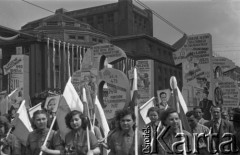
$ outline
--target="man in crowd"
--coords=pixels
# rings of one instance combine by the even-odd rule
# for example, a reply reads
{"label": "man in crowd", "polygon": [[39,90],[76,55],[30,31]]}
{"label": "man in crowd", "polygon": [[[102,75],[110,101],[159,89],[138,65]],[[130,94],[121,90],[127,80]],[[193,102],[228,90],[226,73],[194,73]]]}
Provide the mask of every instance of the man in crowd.
{"label": "man in crowd", "polygon": [[223,136],[226,133],[234,133],[234,130],[232,125],[227,121],[222,119],[221,116],[221,107],[217,106],[213,106],[211,109],[212,118],[213,119],[203,125],[206,125],[210,130],[211,128],[211,133],[216,134],[213,136],[213,140],[211,144],[213,144],[213,150],[211,150],[212,153],[216,151],[218,151],[220,154],[227,150],[229,146],[224,145],[226,146],[224,148],[220,148],[222,150],[219,150],[219,143],[220,144],[229,140],[229,137]]}
{"label": "man in crowd", "polygon": [[[190,111],[186,113],[187,119],[191,129],[191,133],[192,133],[194,137],[194,133],[196,134],[200,134],[202,133],[206,135],[209,133],[209,128],[199,123],[198,124],[198,119],[195,117],[197,116],[195,111]],[[197,154],[202,155],[208,155],[210,154],[207,149],[207,139],[203,137],[200,137],[199,139],[196,137],[195,147],[197,152]]]}
{"label": "man in crowd", "polygon": [[203,124],[202,125],[206,123],[207,122],[209,122],[203,118],[203,113],[201,108],[199,107],[194,107],[194,109],[193,109],[195,113],[195,116],[199,124]]}
{"label": "man in crowd", "polygon": [[222,111],[221,115],[222,119],[227,120],[225,121],[229,121],[229,116],[227,111]]}
{"label": "man in crowd", "polygon": [[210,110],[213,105],[213,102],[212,101],[208,99],[208,94],[209,94],[208,90],[204,89],[203,92],[203,99],[204,100],[200,101],[199,106],[202,110],[203,114],[203,118],[206,120],[210,120],[211,119],[211,115]]}

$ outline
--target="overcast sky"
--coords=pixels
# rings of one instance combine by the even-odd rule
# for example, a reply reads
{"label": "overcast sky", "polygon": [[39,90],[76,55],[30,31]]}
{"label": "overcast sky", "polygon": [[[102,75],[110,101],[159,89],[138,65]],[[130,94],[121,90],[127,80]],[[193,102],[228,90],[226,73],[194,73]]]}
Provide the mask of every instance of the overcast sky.
{"label": "overcast sky", "polygon": [[[172,23],[184,32],[189,35],[193,34],[210,33],[212,36],[213,51],[220,55],[231,59],[240,66],[240,0],[139,0],[163,17]],[[26,23],[47,16],[52,15],[52,13],[31,5],[21,0],[0,0],[0,25],[12,28],[18,30]],[[85,8],[101,5],[117,2],[117,0],[26,0],[28,1],[45,8],[54,11],[59,8],[63,8],[70,11]],[[180,38],[181,38],[182,34],[172,28],[161,20],[154,16],[154,37],[155,37],[167,43],[172,44]],[[137,3],[133,0],[133,3],[140,7]]]}

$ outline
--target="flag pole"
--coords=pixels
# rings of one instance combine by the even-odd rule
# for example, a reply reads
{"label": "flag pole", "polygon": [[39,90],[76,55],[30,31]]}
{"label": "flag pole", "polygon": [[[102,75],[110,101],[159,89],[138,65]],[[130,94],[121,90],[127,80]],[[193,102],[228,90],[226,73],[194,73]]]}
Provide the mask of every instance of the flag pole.
{"label": "flag pole", "polygon": [[[85,88],[83,88],[83,103],[84,101],[86,105],[87,103],[86,108],[87,106],[87,112],[89,115],[89,110],[88,112],[89,108],[88,110],[88,105],[87,101],[86,92]],[[88,152],[90,149],[90,142],[89,133],[89,129],[88,124],[86,128],[87,136],[87,140]],[[88,119],[88,114],[87,117]]]}
{"label": "flag pole", "polygon": [[[178,90],[177,81],[175,77],[176,76],[172,76],[170,79],[170,85],[173,91],[173,100],[176,105],[177,109],[177,113],[180,114],[180,109],[178,99]],[[182,122],[180,118],[179,121],[180,133],[184,133],[183,132]],[[186,155],[185,141],[184,139],[183,148],[183,155]],[[181,137],[181,141],[183,139],[182,135]]]}
{"label": "flag pole", "polygon": [[[54,117],[51,125],[48,133],[43,144],[43,146],[46,146],[48,138],[49,138],[51,132],[56,119],[56,114]],[[38,154],[41,155],[43,154],[43,151],[42,151]]]}
{"label": "flag pole", "polygon": [[[134,102],[134,109],[136,120],[135,136],[135,155],[138,155],[138,130],[139,122],[138,117],[139,119],[138,114],[138,109],[139,111],[137,99],[138,98],[137,85],[137,70],[135,66],[134,70],[134,74],[133,87],[133,93],[132,98]],[[137,94],[134,94],[135,93]],[[133,98],[134,97],[136,98]]]}

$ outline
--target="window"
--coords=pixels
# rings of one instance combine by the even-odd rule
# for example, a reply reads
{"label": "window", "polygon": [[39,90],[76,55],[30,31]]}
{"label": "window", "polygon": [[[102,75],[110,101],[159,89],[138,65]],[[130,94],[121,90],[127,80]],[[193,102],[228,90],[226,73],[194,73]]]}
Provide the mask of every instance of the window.
{"label": "window", "polygon": [[85,40],[85,37],[83,36],[78,36],[78,40]]}
{"label": "window", "polygon": [[96,38],[92,38],[93,43],[94,42],[97,42],[97,39]]}
{"label": "window", "polygon": [[56,21],[49,21],[51,22],[47,22],[47,26],[57,26],[58,24],[58,22]]}
{"label": "window", "polygon": [[136,14],[134,14],[134,23],[137,24],[137,22],[138,18]]}
{"label": "window", "polygon": [[112,12],[111,14],[106,15],[108,16],[108,22],[114,22],[114,17]]}
{"label": "window", "polygon": [[144,19],[143,26],[143,28],[146,28],[146,22],[147,24],[146,19]]}
{"label": "window", "polygon": [[98,24],[103,24],[103,16],[98,16],[97,20],[98,22]]}
{"label": "window", "polygon": [[69,35],[69,39],[76,39],[76,36],[74,35]]}
{"label": "window", "polygon": [[161,49],[159,47],[158,50],[157,55],[160,56],[161,54]]}
{"label": "window", "polygon": [[152,52],[153,50],[153,48],[151,44],[148,44],[149,50],[149,52]]}
{"label": "window", "polygon": [[141,26],[142,22],[142,18],[139,18],[139,26]]}
{"label": "window", "polygon": [[101,39],[98,40],[99,43],[103,43],[103,40]]}
{"label": "window", "polygon": [[87,23],[91,25],[93,25],[93,17],[88,17],[87,19]]}
{"label": "window", "polygon": [[66,21],[65,26],[74,26],[74,22],[67,22]]}

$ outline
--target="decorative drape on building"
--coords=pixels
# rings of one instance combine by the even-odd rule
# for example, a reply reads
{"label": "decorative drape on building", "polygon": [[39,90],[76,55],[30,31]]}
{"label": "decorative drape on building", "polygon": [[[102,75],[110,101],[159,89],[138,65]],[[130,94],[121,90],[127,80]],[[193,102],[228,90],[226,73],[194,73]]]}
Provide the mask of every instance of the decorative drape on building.
{"label": "decorative drape on building", "polygon": [[79,70],[79,46],[77,44],[76,49],[76,53],[77,51],[76,56],[76,70]]}
{"label": "decorative drape on building", "polygon": [[80,67],[79,70],[81,68],[82,58],[82,49],[81,51],[82,47],[80,45],[80,54],[79,59],[80,59],[79,63]]}
{"label": "decorative drape on building", "polygon": [[56,56],[55,43],[55,39],[53,39],[53,55],[52,59],[53,63],[52,68],[53,66],[53,87],[55,90],[56,86],[56,62],[55,64]]}
{"label": "decorative drape on building", "polygon": [[66,42],[63,42],[63,75],[64,73],[63,77],[64,77],[63,81],[66,81],[67,77],[67,68],[66,70],[67,65],[66,64],[67,61],[66,58],[67,60],[66,55]]}
{"label": "decorative drape on building", "polygon": [[72,44],[72,50],[71,54],[72,52],[71,59],[71,69],[72,67],[71,72],[71,76],[74,72],[74,44]]}
{"label": "decorative drape on building", "polygon": [[47,66],[47,87],[50,88],[50,49],[49,45],[50,41],[50,38],[47,38],[47,61],[48,59]]}
{"label": "decorative drape on building", "polygon": [[67,50],[68,54],[67,54],[68,68],[68,79],[71,75],[70,68],[70,50],[69,49],[70,43],[68,43],[67,46]]}
{"label": "decorative drape on building", "polygon": [[61,76],[62,78],[61,73],[61,41],[59,41],[58,44],[58,88],[61,88]]}

